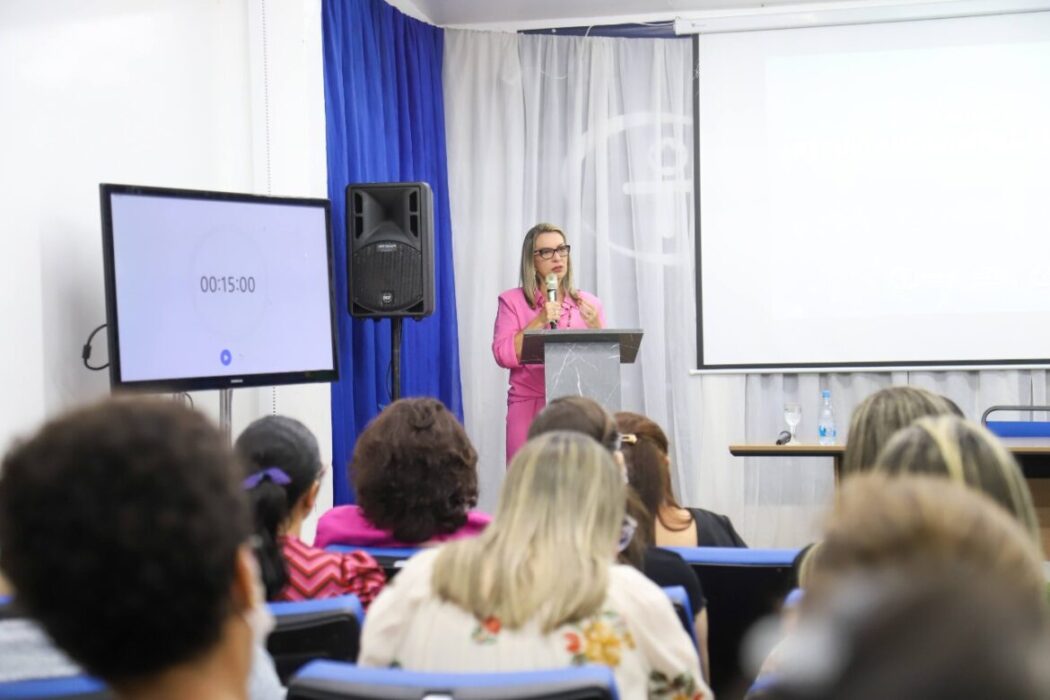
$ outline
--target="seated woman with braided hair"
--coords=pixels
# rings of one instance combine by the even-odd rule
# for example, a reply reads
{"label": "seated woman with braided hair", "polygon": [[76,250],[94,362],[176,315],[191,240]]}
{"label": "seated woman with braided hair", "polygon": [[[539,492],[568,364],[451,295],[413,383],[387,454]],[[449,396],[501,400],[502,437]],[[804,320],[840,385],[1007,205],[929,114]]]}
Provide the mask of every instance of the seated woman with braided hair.
{"label": "seated woman with braided hair", "polygon": [[249,473],[242,485],[249,496],[257,538],[256,551],[268,600],[290,601],[331,597],[348,594],[356,594],[366,608],[385,583],[385,572],[372,557],[365,552],[335,553],[307,545],[300,538],[303,521],[313,508],[320,488],[323,472],[317,439],[300,421],[284,416],[267,416],[250,424],[237,439],[235,446]]}

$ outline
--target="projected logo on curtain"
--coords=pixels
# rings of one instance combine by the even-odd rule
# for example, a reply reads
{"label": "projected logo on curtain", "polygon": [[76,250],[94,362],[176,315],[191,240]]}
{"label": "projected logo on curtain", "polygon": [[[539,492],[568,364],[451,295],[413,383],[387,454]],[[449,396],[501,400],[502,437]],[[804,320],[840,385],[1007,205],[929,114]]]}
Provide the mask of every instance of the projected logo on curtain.
{"label": "projected logo on curtain", "polygon": [[[680,220],[691,216],[693,184],[691,133],[693,121],[690,116],[663,112],[634,112],[605,120],[598,129],[585,132],[577,147],[566,156],[565,184],[567,191],[575,191],[574,183],[568,181],[575,174],[601,172],[598,161],[607,162],[611,180],[621,173],[623,199],[613,198],[613,182],[602,192],[596,182],[578,183],[579,189],[593,196],[594,208],[582,211],[581,232],[618,255],[667,266],[682,265],[692,259],[682,247],[687,243],[682,236],[676,234],[681,228]],[[642,216],[650,233],[642,241],[626,238],[634,228],[620,223]],[[659,241],[672,248],[659,250],[639,245]],[[602,197],[609,198],[604,207],[597,206]],[[608,217],[608,225],[596,221],[601,216]],[[625,236],[624,241],[613,238],[618,232]],[[645,129],[655,133],[651,136],[644,134]]]}

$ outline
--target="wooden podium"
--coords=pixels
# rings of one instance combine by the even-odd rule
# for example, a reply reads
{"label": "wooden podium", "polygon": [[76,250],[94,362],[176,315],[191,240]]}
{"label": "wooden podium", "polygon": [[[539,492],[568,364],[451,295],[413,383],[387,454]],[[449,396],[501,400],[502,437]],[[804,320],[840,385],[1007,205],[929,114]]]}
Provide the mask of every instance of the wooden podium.
{"label": "wooden podium", "polygon": [[545,329],[524,331],[521,356],[521,364],[541,364],[545,365],[546,395],[548,401],[561,396],[580,395],[594,399],[611,413],[621,410],[621,390],[620,365],[634,362],[643,336],[641,329],[573,329],[569,330]]}

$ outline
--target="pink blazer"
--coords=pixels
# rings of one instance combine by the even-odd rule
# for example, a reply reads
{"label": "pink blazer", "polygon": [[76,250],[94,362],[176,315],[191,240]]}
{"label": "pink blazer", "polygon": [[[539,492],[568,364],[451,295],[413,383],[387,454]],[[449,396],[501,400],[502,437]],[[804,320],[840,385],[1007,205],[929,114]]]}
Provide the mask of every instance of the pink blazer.
{"label": "pink blazer", "polygon": [[[514,348],[514,336],[537,316],[542,300],[542,294],[537,297],[537,308],[530,308],[526,301],[523,290],[519,287],[506,291],[499,295],[492,347],[494,358],[498,365],[510,370],[510,384],[508,394],[508,403],[545,398],[545,375],[543,365],[522,365],[518,362]],[[587,329],[577,302],[567,295],[562,303],[562,314],[558,327],[563,329]],[[605,324],[604,311],[600,301],[593,295],[580,290],[579,295],[595,308],[604,328]]]}

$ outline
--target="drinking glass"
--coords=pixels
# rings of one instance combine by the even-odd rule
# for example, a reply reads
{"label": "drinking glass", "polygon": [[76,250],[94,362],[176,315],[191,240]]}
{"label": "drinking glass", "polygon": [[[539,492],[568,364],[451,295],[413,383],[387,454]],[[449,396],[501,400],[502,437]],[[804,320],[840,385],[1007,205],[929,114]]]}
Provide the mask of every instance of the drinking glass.
{"label": "drinking glass", "polygon": [[796,402],[788,402],[784,404],[784,419],[787,425],[791,437],[787,444],[791,445],[795,445],[799,444],[796,438],[796,429],[800,422],[802,414],[800,404]]}

